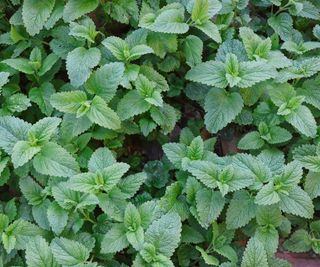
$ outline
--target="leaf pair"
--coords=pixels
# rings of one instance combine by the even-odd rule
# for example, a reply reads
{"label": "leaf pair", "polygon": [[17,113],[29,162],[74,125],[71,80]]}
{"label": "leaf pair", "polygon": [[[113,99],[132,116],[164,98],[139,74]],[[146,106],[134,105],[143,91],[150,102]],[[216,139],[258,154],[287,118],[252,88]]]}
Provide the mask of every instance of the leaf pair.
{"label": "leaf pair", "polygon": [[[79,172],[79,165],[71,155],[70,153],[56,143],[49,140],[57,129],[61,121],[59,118],[49,117],[51,118],[45,118],[32,125],[14,117],[1,117],[0,124],[0,135],[2,139],[0,143],[0,147],[4,149],[7,153],[11,154],[11,158],[13,163],[16,168],[25,164],[33,158],[33,166],[41,174],[65,177],[73,175]],[[59,157],[54,156],[59,154]]]}
{"label": "leaf pair", "polygon": [[250,87],[259,82],[275,77],[277,73],[275,69],[272,65],[267,64],[261,60],[255,61],[239,62],[239,61],[236,55],[232,53],[228,53],[224,63],[219,61],[209,61],[199,64],[193,68],[187,73],[186,78],[192,81],[202,83],[204,84],[221,88],[225,88],[229,85],[231,88],[236,86],[242,88]]}
{"label": "leaf pair", "polygon": [[97,95],[91,100],[88,100],[85,92],[83,91],[75,90],[73,91],[56,93],[51,96],[50,101],[51,105],[58,110],[66,113],[75,114],[79,118],[85,116],[93,123],[95,123],[102,127],[109,129],[119,129],[121,125],[120,119],[116,113],[110,108],[108,106],[105,100],[101,97]]}

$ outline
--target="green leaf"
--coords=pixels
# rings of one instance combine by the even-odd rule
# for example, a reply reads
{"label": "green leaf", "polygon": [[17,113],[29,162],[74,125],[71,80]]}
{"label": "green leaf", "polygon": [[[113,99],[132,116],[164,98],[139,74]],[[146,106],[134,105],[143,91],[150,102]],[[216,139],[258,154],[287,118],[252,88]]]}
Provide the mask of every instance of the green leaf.
{"label": "green leaf", "polygon": [[55,133],[58,127],[61,122],[61,119],[56,117],[47,117],[38,121],[34,124],[32,126],[29,131],[28,135],[29,137],[29,141],[31,138],[32,142],[34,139],[41,144],[42,143],[50,140],[52,135]]}
{"label": "green leaf", "polygon": [[299,216],[305,218],[312,218],[314,211],[314,207],[311,199],[307,193],[298,186],[297,186],[291,190],[288,195],[284,194],[280,194],[280,207],[283,212],[285,212]]}
{"label": "green leaf", "polygon": [[285,162],[284,155],[281,151],[274,149],[265,149],[258,155],[258,159],[262,162],[264,163],[264,165],[268,167],[271,171],[273,173],[277,174],[281,172],[284,164]]}
{"label": "green leaf", "polygon": [[304,58],[296,60],[292,62],[293,64],[287,68],[280,70],[277,77],[276,76],[276,81],[282,83],[292,79],[297,79],[306,77],[310,77],[320,71],[320,67],[319,58],[317,57],[310,57],[308,58]]}
{"label": "green leaf", "polygon": [[11,73],[7,72],[0,71],[0,89],[7,83],[9,82],[9,78],[10,74]]}
{"label": "green leaf", "polygon": [[48,244],[45,239],[39,236],[36,236],[29,241],[26,250],[26,262],[28,266],[29,267],[58,267],[57,263],[53,257],[51,250]]}
{"label": "green leaf", "polygon": [[165,212],[176,213],[180,216],[182,220],[188,217],[188,210],[185,202],[181,200],[180,200],[182,193],[183,188],[181,184],[178,182],[174,182],[176,183],[173,183],[169,186],[167,186],[165,194],[160,200],[159,203],[160,208]]}
{"label": "green leaf", "polygon": [[98,32],[96,31],[96,27],[94,23],[90,18],[86,17],[85,17],[77,23],[75,22],[71,22],[70,25],[70,31],[69,35],[71,35],[77,37],[82,38],[86,40],[91,43],[94,43],[95,41],[95,37],[97,36]]}
{"label": "green leaf", "polygon": [[69,189],[66,182],[61,182],[56,185],[52,187],[52,194],[54,198],[61,207],[67,210],[69,210],[73,208],[80,208],[92,205],[95,205],[99,203],[99,202],[98,198],[94,195],[90,194],[82,194],[79,192],[74,191]]}
{"label": "green leaf", "polygon": [[318,93],[318,89],[320,85],[320,75],[319,75],[314,79],[305,80],[301,87],[297,89],[297,94],[305,97],[305,102],[306,102],[312,105],[318,109],[320,109],[320,97]]}
{"label": "green leaf", "polygon": [[285,117],[288,122],[293,126],[301,133],[308,137],[313,137],[316,135],[317,131],[317,125],[312,113],[311,112],[306,106],[301,105],[298,109],[295,110]]}
{"label": "green leaf", "polygon": [[240,139],[238,144],[238,148],[245,150],[255,149],[259,149],[260,148],[264,145],[264,141],[260,136],[259,132],[255,131],[254,131],[247,134]]}
{"label": "green leaf", "polygon": [[21,112],[25,110],[29,107],[31,106],[30,101],[27,97],[27,96],[21,93],[16,93],[7,98],[7,100],[6,102],[8,110],[10,110],[12,113],[17,112]]}
{"label": "green leaf", "polygon": [[195,25],[196,28],[200,30],[216,42],[219,43],[223,42],[222,41],[220,33],[218,27],[212,22],[208,20],[208,21],[199,25]]}
{"label": "green leaf", "polygon": [[87,13],[88,13],[94,10],[98,7],[100,1],[96,0],[69,0],[65,6],[63,13],[63,19],[68,22],[76,19]]}
{"label": "green leaf", "polygon": [[182,230],[181,237],[181,241],[184,243],[191,243],[196,244],[204,242],[204,238],[200,232],[199,232],[195,229],[187,225],[183,225]]}
{"label": "green leaf", "polygon": [[169,213],[162,216],[157,220],[153,221],[147,230],[145,234],[145,242],[153,245],[157,253],[160,253],[167,257],[171,257],[174,251],[177,247],[180,240],[180,238],[182,227],[181,223],[180,218],[176,213]]}
{"label": "green leaf", "polygon": [[[5,232],[3,233],[2,238],[4,238],[8,239],[8,244],[11,249],[15,248],[16,249],[26,249],[28,242],[32,238],[33,238],[38,235],[43,235],[43,231],[37,226],[29,222],[22,219],[18,219],[12,223],[7,227]],[[9,254],[10,250],[6,249]]]}
{"label": "green leaf", "polygon": [[[149,32],[147,38],[147,43],[153,50],[155,54],[161,58],[164,58],[167,53],[172,53],[177,51],[178,42],[177,41],[177,35],[173,34],[169,34],[153,32]],[[165,41],[161,42],[158,42],[159,38],[160,38]]]}
{"label": "green leaf", "polygon": [[122,224],[116,224],[112,226],[112,227],[105,235],[101,243],[101,253],[113,253],[118,252],[129,246],[129,243],[126,236],[126,229],[124,225]]}
{"label": "green leaf", "polygon": [[0,233],[2,233],[9,224],[9,219],[7,215],[0,213]]}
{"label": "green leaf", "polygon": [[320,184],[319,173],[309,172],[306,177],[304,187],[304,189],[312,199],[316,198],[316,197],[320,196]]}
{"label": "green leaf", "polygon": [[52,114],[53,108],[50,103],[50,98],[55,92],[55,90],[52,84],[48,82],[43,82],[40,87],[36,87],[32,88],[29,92],[29,96],[30,100],[38,105],[42,113],[43,113],[47,116],[49,116]]}
{"label": "green leaf", "polygon": [[166,33],[170,33],[181,34],[186,33],[189,29],[188,24],[184,23],[184,15],[185,11],[183,6],[178,3],[173,3],[173,4],[165,6],[163,9],[159,10],[159,15],[153,14],[154,13],[149,13],[144,16],[140,19],[139,26],[143,28],[146,28],[152,31]]}
{"label": "green leaf", "polygon": [[275,77],[277,73],[273,66],[269,64],[266,64],[266,62],[262,60],[258,61],[240,62],[240,70],[239,75],[241,79],[237,85],[241,88],[245,88],[250,87],[259,82],[270,79]]}
{"label": "green leaf", "polygon": [[267,259],[267,255],[262,243],[258,240],[255,238],[251,238],[248,243],[244,252],[243,258],[242,260],[241,267],[253,267],[257,266],[262,267],[269,267]]}
{"label": "green leaf", "polygon": [[120,180],[123,175],[128,171],[130,165],[123,163],[115,163],[111,165],[94,173],[84,173],[78,174],[70,178],[68,182],[70,188],[73,190],[82,192],[93,193],[101,189],[107,192],[111,190]]}
{"label": "green leaf", "polygon": [[128,1],[124,0],[120,0],[115,2],[114,1],[105,3],[106,8],[104,9],[108,10],[108,14],[115,20],[121,23],[128,24],[132,20],[137,18],[139,10],[137,2],[134,0],[130,0]]}
{"label": "green leaf", "polygon": [[317,152],[317,147],[314,145],[310,145],[306,144],[295,148],[293,151],[293,155],[294,159],[299,161],[302,165],[304,167],[314,172],[319,172],[320,168],[320,157]]}
{"label": "green leaf", "polygon": [[247,27],[241,27],[240,30],[240,36],[243,42],[249,59],[266,58],[267,58],[269,53],[271,49],[271,40],[272,39],[268,38],[264,40],[254,33],[253,30]]}
{"label": "green leaf", "polygon": [[259,159],[251,155],[247,154],[236,154],[233,159],[232,164],[235,169],[235,173],[239,172],[243,175],[247,175],[249,177],[253,177],[251,178],[255,181],[254,188],[259,189],[263,186],[261,185],[271,179],[271,172],[269,168]]}
{"label": "green leaf", "polygon": [[55,258],[58,263],[67,266],[73,266],[84,263],[87,261],[90,255],[90,252],[87,247],[86,247],[82,244],[76,241],[64,238],[65,237],[62,237],[58,238],[54,238],[52,241],[50,247],[51,245],[52,252]]}
{"label": "green leaf", "polygon": [[130,56],[129,45],[122,39],[118,37],[112,36],[107,38],[101,43],[112,53],[112,55],[115,57],[119,60],[124,61],[126,61],[128,56]]}
{"label": "green leaf", "polygon": [[18,118],[14,117],[6,116],[2,116],[4,117],[0,117],[0,146],[3,150],[9,154],[12,154],[12,151],[14,146],[18,141],[27,140],[27,136],[28,132],[32,125]]}
{"label": "green leaf", "polygon": [[57,204],[57,202],[52,202],[49,207],[47,211],[47,215],[49,223],[53,231],[56,235],[60,235],[63,230],[67,224],[68,220],[68,212],[66,211]]}
{"label": "green leaf", "polygon": [[87,99],[85,92],[81,91],[71,91],[69,92],[62,92],[53,94],[50,99],[50,102],[53,107],[62,112],[71,113],[76,113],[80,107]]}
{"label": "green leaf", "polygon": [[196,195],[196,202],[197,210],[199,217],[201,225],[205,228],[208,228],[210,225],[212,223],[217,219],[221,212],[225,204],[225,200],[221,194],[220,192],[210,190],[206,189],[201,189],[203,190],[198,191]]}
{"label": "green leaf", "polygon": [[124,177],[126,178],[121,179],[117,186],[121,191],[122,196],[126,198],[129,198],[135,195],[135,193],[139,190],[140,186],[144,183],[147,178],[147,176],[145,172],[141,172],[131,175]]}
{"label": "green leaf", "polygon": [[[229,83],[231,87],[237,86],[241,88],[245,88],[250,87],[255,84],[262,81],[275,77],[277,73],[275,69],[272,65],[268,64],[263,60],[256,61],[238,62],[236,55],[232,53],[228,53],[226,57],[226,62],[224,63],[217,61],[209,61],[199,64],[191,69],[186,75],[186,79],[196,82],[214,86],[221,88],[225,88]],[[233,69],[235,63],[237,64],[237,68]]]}
{"label": "green leaf", "polygon": [[12,68],[23,73],[28,74],[33,74],[35,71],[31,64],[29,64],[29,60],[22,58],[11,58],[9,59],[3,60],[2,62],[6,64]]}
{"label": "green leaf", "polygon": [[233,198],[230,203],[227,210],[226,217],[227,228],[230,229],[236,229],[244,226],[249,223],[249,221],[255,217],[256,215],[256,211],[257,207],[255,203],[254,204],[254,199],[250,194],[249,192],[245,191],[241,190],[243,191],[238,191],[234,193]]}
{"label": "green leaf", "polygon": [[205,101],[205,109],[206,113],[205,118],[205,123],[208,130],[213,133],[217,132],[223,128],[234,119],[241,112],[243,105],[243,101],[239,93],[234,92],[232,93],[227,92],[221,89],[211,89],[208,94]]}
{"label": "green leaf", "polygon": [[14,165],[15,168],[22,166],[33,158],[41,149],[41,147],[37,146],[32,146],[26,141],[18,141],[13,148],[12,155],[12,161]]}
{"label": "green leaf", "polygon": [[275,188],[274,184],[271,182],[263,186],[256,196],[255,201],[256,204],[261,205],[271,205],[279,202],[280,200],[279,194],[278,193]]}
{"label": "green leaf", "polygon": [[279,14],[279,15],[271,17],[268,19],[268,23],[273,29],[280,37],[282,40],[286,41],[291,39],[293,32],[293,22],[292,17],[287,13],[283,12]]}
{"label": "green leaf", "polygon": [[208,15],[209,9],[209,1],[207,0],[195,0],[194,3],[192,10],[191,17],[192,21],[193,21],[200,24],[203,22],[208,20],[209,18],[209,13]]}
{"label": "green leaf", "polygon": [[[49,143],[44,144],[41,150],[35,157],[33,161],[33,164],[36,170],[40,173],[46,175],[56,176],[67,177],[73,176],[79,172],[79,165],[71,155],[62,147],[57,144],[52,142],[47,142]],[[59,154],[59,157],[55,156]]]}
{"label": "green leaf", "polygon": [[164,144],[163,147],[164,152],[168,158],[176,168],[181,168],[181,162],[183,158],[187,156],[187,146],[182,144],[174,143],[166,143],[168,144]]}
{"label": "green leaf", "polygon": [[116,163],[115,157],[109,149],[105,147],[101,147],[97,149],[96,149],[94,153],[92,155],[88,163],[88,170],[91,172],[95,172],[103,169],[115,163]]}
{"label": "green leaf", "polygon": [[298,253],[305,252],[309,251],[311,248],[311,238],[306,230],[302,229],[300,229],[296,231],[290,236],[290,238],[285,241],[284,244],[285,249],[289,251]]}
{"label": "green leaf", "polygon": [[208,254],[205,250],[198,246],[196,246],[196,248],[200,253],[202,258],[207,265],[214,266],[219,266],[219,260],[215,257],[211,255]]}
{"label": "green leaf", "polygon": [[127,238],[129,242],[136,250],[140,250],[143,246],[144,236],[143,228],[141,226],[141,219],[140,214],[138,210],[133,204],[129,203],[126,208],[125,210],[124,219],[124,224],[127,230],[126,235]]}
{"label": "green leaf", "polygon": [[201,39],[199,37],[192,35],[188,35],[190,36],[187,36],[184,42],[184,52],[186,60],[186,63],[191,67],[192,67],[202,62],[203,43]]}
{"label": "green leaf", "polygon": [[55,4],[55,0],[41,1],[40,2],[36,0],[25,0],[24,2],[23,0],[22,13],[22,18],[27,31],[31,36],[33,36],[39,33],[42,28],[43,28],[51,13],[53,9]]}
{"label": "green leaf", "polygon": [[124,73],[124,64],[116,62],[112,63],[106,64],[94,72],[87,81],[85,85],[86,89],[89,93],[97,95],[103,98],[107,103],[115,96],[116,92],[121,80]]}
{"label": "green leaf", "polygon": [[196,161],[190,162],[187,167],[188,171],[206,186],[213,189],[217,187],[217,183],[219,174],[219,170],[217,166],[211,162],[207,161],[197,160]]}
{"label": "green leaf", "polygon": [[58,61],[59,57],[53,53],[51,53],[43,60],[42,65],[38,73],[39,76],[42,76],[52,69],[52,68],[57,61]]}
{"label": "green leaf", "polygon": [[165,103],[164,103],[162,107],[152,107],[150,111],[151,118],[153,119],[155,123],[161,127],[163,133],[166,134],[172,132],[180,116],[180,114],[176,109],[169,105]]}
{"label": "green leaf", "polygon": [[188,71],[186,75],[186,79],[196,82],[202,83],[208,85],[215,86],[221,88],[225,88],[228,84],[228,82],[225,77],[225,67],[223,63],[218,61],[206,61],[208,62],[201,63],[194,67],[189,71]]}
{"label": "green leaf", "polygon": [[95,96],[92,101],[89,109],[87,113],[88,118],[93,122],[105,128],[116,130],[114,129],[119,129],[121,125],[120,119],[117,114],[117,113],[113,111],[101,97],[97,96]]}
{"label": "green leaf", "polygon": [[130,49],[129,54],[130,52],[130,55],[127,60],[131,61],[135,60],[139,58],[143,55],[152,53],[154,52],[152,48],[146,45],[142,44],[141,45],[137,45]]}
{"label": "green leaf", "polygon": [[278,205],[270,205],[268,206],[259,206],[257,210],[256,219],[257,223],[261,226],[265,226],[269,227],[271,226],[275,227],[279,227],[281,224],[283,220],[282,214],[280,209],[279,209]]}
{"label": "green leaf", "polygon": [[151,106],[151,104],[146,101],[145,100],[137,91],[133,90],[133,91],[128,92],[120,101],[118,105],[117,111],[121,119],[124,120],[134,116],[145,112],[149,110]]}
{"label": "green leaf", "polygon": [[275,228],[271,227],[261,227],[261,226],[256,229],[256,231],[254,237],[262,243],[268,255],[274,255],[274,254],[277,250],[279,243],[279,236],[278,232]]}
{"label": "green leaf", "polygon": [[42,189],[39,184],[35,182],[32,178],[28,177],[25,177],[20,179],[19,184],[20,189],[23,194],[23,195],[27,200],[30,205],[38,205],[42,203],[43,199]]}
{"label": "green leaf", "polygon": [[66,62],[66,66],[71,84],[75,87],[78,87],[85,83],[89,77],[91,73],[92,68],[98,65],[101,57],[100,49],[96,48],[91,48],[87,49],[82,47],[79,47],[68,53]]}

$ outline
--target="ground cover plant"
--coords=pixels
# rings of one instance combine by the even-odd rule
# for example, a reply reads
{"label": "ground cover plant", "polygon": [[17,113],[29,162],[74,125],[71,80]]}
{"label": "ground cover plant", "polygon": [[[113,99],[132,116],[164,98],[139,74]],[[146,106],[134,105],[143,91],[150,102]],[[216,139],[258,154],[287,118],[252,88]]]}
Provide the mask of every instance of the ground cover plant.
{"label": "ground cover plant", "polygon": [[289,267],[291,263],[277,257],[276,251],[303,252],[314,258],[320,251],[320,130],[318,123],[320,118],[320,1],[316,0],[32,0],[0,0],[0,266],[56,267],[61,266],[94,267],[98,266],[123,267],[217,266],[226,267]]}

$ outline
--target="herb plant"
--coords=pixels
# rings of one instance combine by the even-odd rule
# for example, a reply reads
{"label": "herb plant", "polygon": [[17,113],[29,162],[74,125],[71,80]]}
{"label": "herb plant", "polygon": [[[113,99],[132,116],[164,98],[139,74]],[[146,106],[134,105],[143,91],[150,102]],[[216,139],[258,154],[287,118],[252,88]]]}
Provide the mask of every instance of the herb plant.
{"label": "herb plant", "polygon": [[111,266],[156,267],[190,266],[251,267],[291,267],[288,261],[275,257],[278,250],[320,254],[320,127],[320,2],[315,0],[164,0],[0,0],[0,266],[57,267],[64,266],[87,267]]}

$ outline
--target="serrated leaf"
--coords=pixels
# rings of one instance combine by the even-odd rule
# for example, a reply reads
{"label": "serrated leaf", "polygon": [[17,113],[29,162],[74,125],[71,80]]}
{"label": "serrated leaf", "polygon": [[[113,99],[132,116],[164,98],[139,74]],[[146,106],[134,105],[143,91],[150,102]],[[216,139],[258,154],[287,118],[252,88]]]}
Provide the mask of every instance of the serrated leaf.
{"label": "serrated leaf", "polygon": [[311,242],[310,237],[307,231],[303,229],[299,229],[292,234],[289,239],[284,242],[284,248],[290,251],[300,253],[309,251],[311,248]]}
{"label": "serrated leaf", "polygon": [[15,168],[17,168],[23,165],[32,159],[41,149],[41,147],[37,146],[32,146],[26,141],[18,141],[13,148],[12,155],[12,161],[14,165]]}
{"label": "serrated leaf", "polygon": [[110,109],[104,99],[98,96],[95,96],[92,101],[89,109],[86,115],[87,115],[90,120],[98,125],[108,129],[119,129],[121,125],[120,119],[117,114],[118,113],[114,112],[111,108]]}
{"label": "serrated leaf", "polygon": [[26,262],[28,267],[58,267],[57,263],[53,257],[51,250],[48,244],[45,239],[39,236],[35,236],[37,237],[32,238],[28,243],[26,251]]}
{"label": "serrated leaf", "polygon": [[73,86],[78,87],[85,83],[89,77],[91,73],[92,68],[98,65],[100,60],[101,56],[100,50],[96,48],[91,48],[87,49],[82,47],[79,47],[69,52],[66,61],[66,65],[70,81]]}
{"label": "serrated leaf", "polygon": [[212,89],[208,94],[206,98],[205,107],[204,107],[206,112],[205,119],[205,123],[207,128],[210,132],[215,133],[225,127],[229,123],[241,112],[243,105],[243,101],[239,93],[233,92],[235,93],[229,93],[224,90],[220,89]]}
{"label": "serrated leaf", "polygon": [[87,91],[92,94],[95,94],[101,97],[106,101],[109,102],[114,96],[124,73],[124,64],[116,62],[112,63],[106,64],[94,72],[87,81],[85,85]]}
{"label": "serrated leaf", "polygon": [[202,62],[203,43],[201,39],[196,36],[192,35],[188,35],[190,36],[187,36],[184,42],[184,51],[186,59],[187,64],[192,67]]}
{"label": "serrated leaf", "polygon": [[264,141],[260,136],[259,132],[255,131],[254,131],[247,134],[240,139],[238,144],[238,148],[245,150],[253,149],[257,149],[261,148],[264,144]]}
{"label": "serrated leaf", "polygon": [[248,243],[244,252],[243,258],[242,260],[241,267],[253,267],[257,266],[262,267],[268,267],[267,255],[262,243],[260,241],[255,238],[251,238]]}
{"label": "serrated leaf", "polygon": [[63,112],[70,113],[76,113],[80,107],[87,99],[85,92],[81,91],[72,91],[68,92],[62,92],[54,94],[51,96],[50,101],[51,105],[58,110]]}
{"label": "serrated leaf", "polygon": [[299,187],[297,186],[291,190],[288,195],[282,194],[280,194],[280,207],[282,211],[299,216],[303,217],[304,218],[312,218],[314,211],[314,207],[311,199],[307,193]]}
{"label": "serrated leaf", "polygon": [[206,189],[199,190],[196,196],[197,210],[200,220],[201,225],[205,228],[208,228],[210,225],[212,223],[217,219],[221,212],[223,208],[225,203],[225,199],[223,197],[220,192],[210,190]]}
{"label": "serrated leaf", "polygon": [[54,233],[58,235],[61,234],[61,233],[67,224],[68,218],[68,212],[66,211],[57,204],[57,202],[52,202],[49,207],[47,211],[47,215],[49,223]]}
{"label": "serrated leaf", "polygon": [[188,31],[189,27],[188,24],[184,23],[184,9],[182,5],[175,3],[177,4],[171,4],[171,6],[166,6],[162,11],[161,9],[158,16],[151,13],[147,14],[140,19],[139,26],[143,28],[146,28],[152,31],[158,32],[169,33],[182,34]]}
{"label": "serrated leaf", "polygon": [[12,154],[12,151],[14,146],[18,141],[27,140],[27,136],[28,132],[32,125],[18,118],[14,117],[6,116],[2,116],[4,117],[0,117],[0,147],[9,154]]}
{"label": "serrated leaf", "polygon": [[63,13],[63,17],[65,21],[69,22],[74,20],[80,17],[85,14],[90,12],[97,8],[99,1],[97,0],[69,0],[65,6]]}
{"label": "serrated leaf", "polygon": [[314,137],[316,134],[317,129],[317,125],[312,113],[308,107],[301,105],[299,108],[293,111],[288,115],[286,116],[286,120],[300,132],[308,137]]}
{"label": "serrated leaf", "polygon": [[281,38],[282,40],[287,41],[285,40],[290,40],[292,36],[293,26],[293,21],[291,16],[287,13],[283,12],[276,16],[271,17],[268,19],[268,23],[273,29]]}
{"label": "serrated leaf", "polygon": [[101,243],[101,252],[104,253],[113,253],[118,252],[129,246],[129,243],[126,236],[126,229],[123,224],[115,224],[106,234],[103,239]]}
{"label": "serrated leaf", "polygon": [[[48,142],[42,147],[41,152],[36,155],[33,161],[33,165],[38,172],[46,175],[66,177],[69,177],[79,172],[79,165],[71,155],[62,147],[57,144],[52,142]],[[60,157],[56,157],[57,154]]]}
{"label": "serrated leaf", "polygon": [[88,170],[91,172],[95,172],[99,170],[101,170],[115,163],[116,163],[115,157],[109,149],[105,147],[100,147],[102,148],[99,148],[92,154],[90,159],[88,163]]}
{"label": "serrated leaf", "polygon": [[36,0],[26,0],[23,2],[22,11],[22,16],[24,24],[28,32],[31,36],[33,36],[39,33],[42,28],[43,28],[51,13],[53,9],[55,4],[55,0],[41,1],[40,2]]}
{"label": "serrated leaf", "polygon": [[61,237],[59,238],[54,238],[52,241],[50,247],[51,245],[52,252],[55,258],[58,263],[67,266],[74,266],[80,264],[85,263],[89,257],[89,255],[90,251],[82,244],[76,241],[64,238],[65,237]]}
{"label": "serrated leaf", "polygon": [[178,245],[180,238],[182,227],[181,223],[180,218],[176,213],[169,213],[162,216],[157,220],[156,220],[150,225],[145,234],[145,242],[152,244],[155,248],[157,253],[160,253],[167,257],[171,256]]}
{"label": "serrated leaf", "polygon": [[222,40],[221,37],[219,30],[219,28],[212,22],[208,20],[208,21],[199,25],[196,25],[195,27],[203,32],[217,43],[221,43]]}
{"label": "serrated leaf", "polygon": [[226,215],[226,221],[228,229],[236,229],[244,226],[249,223],[249,221],[255,217],[256,215],[256,211],[257,207],[255,203],[254,202],[254,198],[246,191],[236,191],[228,207]]}

